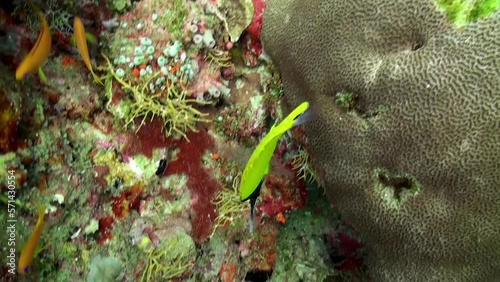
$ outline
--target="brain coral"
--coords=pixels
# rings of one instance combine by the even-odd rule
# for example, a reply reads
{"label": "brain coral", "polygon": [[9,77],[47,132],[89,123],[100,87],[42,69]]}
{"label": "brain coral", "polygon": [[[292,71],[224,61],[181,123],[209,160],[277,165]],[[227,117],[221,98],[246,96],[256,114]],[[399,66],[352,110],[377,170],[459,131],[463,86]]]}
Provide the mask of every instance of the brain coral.
{"label": "brain coral", "polygon": [[365,238],[368,249],[367,264],[373,281],[497,281],[500,276],[500,13],[494,12],[488,17],[460,29],[455,28],[430,0],[271,0],[265,14],[262,38],[265,49],[280,68],[288,109],[305,100],[309,100],[317,112],[317,120],[305,125],[316,166],[323,174],[322,178],[328,196],[341,210],[345,219],[351,222]]}

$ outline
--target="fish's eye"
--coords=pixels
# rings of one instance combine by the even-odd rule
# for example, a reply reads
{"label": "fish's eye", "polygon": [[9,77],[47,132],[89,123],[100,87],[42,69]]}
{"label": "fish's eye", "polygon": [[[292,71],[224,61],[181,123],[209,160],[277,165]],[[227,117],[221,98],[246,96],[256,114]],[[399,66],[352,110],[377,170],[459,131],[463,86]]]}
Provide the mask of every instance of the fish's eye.
{"label": "fish's eye", "polygon": [[27,265],[23,270],[25,272],[27,272],[29,268]]}

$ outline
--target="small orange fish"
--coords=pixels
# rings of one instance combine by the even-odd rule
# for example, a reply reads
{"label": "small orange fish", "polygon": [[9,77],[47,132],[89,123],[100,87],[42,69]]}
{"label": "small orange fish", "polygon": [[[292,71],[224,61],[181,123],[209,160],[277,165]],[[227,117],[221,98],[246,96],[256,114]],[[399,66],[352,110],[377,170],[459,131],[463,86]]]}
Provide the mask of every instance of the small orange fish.
{"label": "small orange fish", "polygon": [[80,54],[83,59],[85,64],[91,73],[95,81],[99,83],[99,84],[103,84],[99,77],[94,73],[91,62],[89,53],[88,48],[85,29],[83,24],[79,17],[75,17],[74,22],[74,34],[77,47],[78,50]]}
{"label": "small orange fish", "polygon": [[29,53],[24,59],[21,63],[16,70],[16,80],[21,80],[26,74],[31,73],[35,71],[41,66],[48,56],[50,52],[51,48],[51,38],[49,25],[42,12],[39,12],[40,23],[41,27],[41,31],[37,40],[35,44]]}
{"label": "small orange fish", "polygon": [[39,215],[37,223],[32,234],[22,250],[18,266],[18,272],[21,274],[25,274],[31,264],[33,259],[35,255],[35,252],[38,246],[44,224],[45,206],[41,205],[38,210]]}
{"label": "small orange fish", "polygon": [[282,223],[280,224],[284,224],[286,221],[286,219],[283,213],[281,212],[277,214],[276,218],[277,222]]}

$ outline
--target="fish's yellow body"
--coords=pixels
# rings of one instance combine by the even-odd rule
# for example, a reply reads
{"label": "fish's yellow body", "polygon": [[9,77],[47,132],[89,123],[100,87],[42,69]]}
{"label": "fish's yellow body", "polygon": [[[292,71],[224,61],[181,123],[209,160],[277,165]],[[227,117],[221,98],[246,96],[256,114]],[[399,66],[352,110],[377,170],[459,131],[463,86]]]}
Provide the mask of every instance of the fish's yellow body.
{"label": "fish's yellow body", "polygon": [[86,34],[84,26],[80,18],[75,16],[74,21],[74,36],[77,48],[85,64],[91,73],[95,81],[101,84],[102,84],[101,80],[100,79],[94,72],[92,66],[88,49]]}
{"label": "fish's yellow body", "polygon": [[16,80],[21,80],[26,74],[31,73],[37,70],[44,62],[47,58],[50,52],[52,43],[51,38],[49,25],[43,13],[39,12],[41,31],[37,40],[34,46],[18,67],[16,70]]}
{"label": "fish's yellow body", "polygon": [[39,214],[37,223],[32,234],[25,245],[21,253],[18,266],[18,272],[21,274],[25,274],[29,266],[30,266],[35,255],[35,252],[38,246],[43,228],[44,224],[45,206],[43,205],[39,207],[38,213]]}
{"label": "fish's yellow body", "polygon": [[278,124],[274,124],[267,135],[264,137],[253,152],[243,172],[240,184],[240,199],[243,201],[248,199],[258,188],[265,175],[268,175],[271,160],[275,149],[280,138],[283,134],[297,124],[297,118],[307,110],[309,106],[309,102],[304,102],[297,107],[282,121]]}

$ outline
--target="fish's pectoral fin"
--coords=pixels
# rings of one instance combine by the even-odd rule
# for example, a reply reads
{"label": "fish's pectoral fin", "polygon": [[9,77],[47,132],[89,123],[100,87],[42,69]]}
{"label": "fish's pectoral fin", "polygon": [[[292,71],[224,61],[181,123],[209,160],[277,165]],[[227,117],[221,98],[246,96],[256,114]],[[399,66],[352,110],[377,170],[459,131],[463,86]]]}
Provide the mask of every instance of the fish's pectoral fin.
{"label": "fish's pectoral fin", "polygon": [[43,71],[42,67],[40,66],[38,69],[38,74],[41,81],[45,84],[47,84],[47,78],[44,72]]}
{"label": "fish's pectoral fin", "polygon": [[88,32],[85,32],[85,36],[87,41],[92,44],[95,45],[96,45],[98,41],[96,36]]}
{"label": "fish's pectoral fin", "polygon": [[[88,43],[95,45],[98,43],[98,40],[96,36],[88,32],[85,32],[85,37]],[[76,47],[77,46],[76,42],[76,38],[75,34],[72,34],[71,39],[70,37],[70,42],[72,46]]]}

